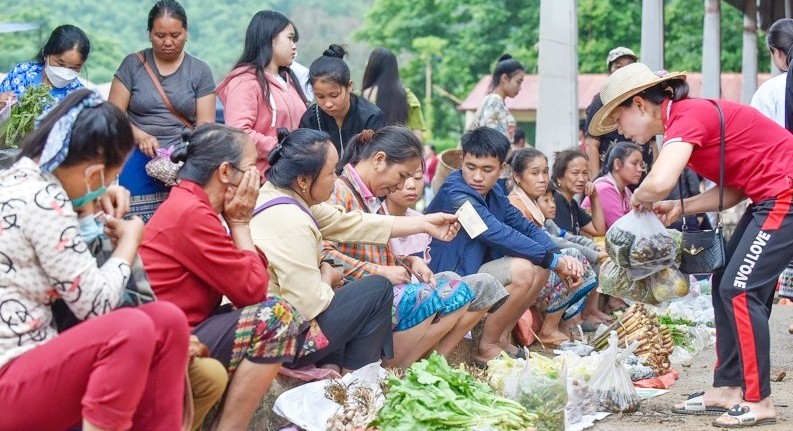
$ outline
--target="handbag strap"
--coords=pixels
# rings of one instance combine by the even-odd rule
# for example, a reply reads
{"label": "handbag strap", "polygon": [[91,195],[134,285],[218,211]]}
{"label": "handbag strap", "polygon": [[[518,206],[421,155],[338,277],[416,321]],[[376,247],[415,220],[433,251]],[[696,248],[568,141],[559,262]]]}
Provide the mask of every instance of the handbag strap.
{"label": "handbag strap", "polygon": [[192,130],[195,126],[185,117],[174,108],[161,85],[158,79],[141,51],[136,53],[137,56],[142,63],[153,84],[161,97],[168,110],[188,128]]}
{"label": "handbag strap", "polygon": [[285,204],[291,204],[296,206],[302,210],[306,214],[311,218],[315,225],[319,228],[318,224],[311,213],[302,205],[294,199],[288,196],[281,196],[272,199],[255,208],[253,212],[252,216],[255,216],[261,212],[273,206]]}
{"label": "handbag strap", "polygon": [[[720,230],[722,227],[722,222],[721,218],[723,209],[724,183],[725,168],[726,138],[725,139],[726,129],[724,115],[720,106],[715,100],[709,99],[705,99],[714,105],[718,113],[720,126],[720,164],[719,181],[718,185],[719,189],[719,202],[717,216],[717,221],[716,230]],[[682,227],[683,231],[687,230],[685,219],[684,201],[682,185],[684,178],[682,173],[678,183],[680,195],[681,207],[681,213],[683,216],[683,223]]]}

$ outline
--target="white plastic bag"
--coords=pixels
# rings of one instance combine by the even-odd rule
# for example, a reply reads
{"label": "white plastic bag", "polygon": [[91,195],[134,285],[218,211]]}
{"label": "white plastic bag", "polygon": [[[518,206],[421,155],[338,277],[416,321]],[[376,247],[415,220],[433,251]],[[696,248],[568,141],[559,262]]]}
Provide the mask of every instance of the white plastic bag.
{"label": "white plastic bag", "polygon": [[617,220],[608,230],[605,239],[607,253],[618,266],[625,269],[628,277],[632,280],[640,280],[658,272],[674,264],[677,253],[677,246],[673,237],[653,213],[646,211],[638,211],[634,210]]}
{"label": "white plastic bag", "polygon": [[619,353],[618,346],[617,332],[612,331],[609,338],[609,347],[603,352],[602,361],[594,373],[590,381],[589,386],[596,394],[600,411],[616,413],[628,413],[637,411],[640,405],[640,399],[633,385],[630,375],[623,364],[623,360],[633,353],[638,345],[638,340],[633,342],[629,347]]}

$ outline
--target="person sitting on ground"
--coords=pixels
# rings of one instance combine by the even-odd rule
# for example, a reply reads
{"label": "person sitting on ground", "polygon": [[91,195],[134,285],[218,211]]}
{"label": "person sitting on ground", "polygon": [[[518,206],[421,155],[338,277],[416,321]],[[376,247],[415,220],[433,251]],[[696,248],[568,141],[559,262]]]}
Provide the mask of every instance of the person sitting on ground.
{"label": "person sitting on ground", "polygon": [[251,224],[253,242],[267,256],[270,291],[290,301],[304,317],[316,324],[326,340],[327,347],[298,358],[290,367],[301,367],[313,364],[346,372],[380,360],[382,356],[393,358],[391,330],[393,300],[393,287],[387,277],[372,275],[345,283],[342,274],[321,258],[323,240],[377,244],[386,244],[391,237],[424,232],[449,241],[457,233],[456,216],[445,214],[432,214],[421,217],[395,217],[365,213],[360,211],[345,212],[343,208],[326,204],[334,189],[338,152],[327,133],[309,129],[300,129],[290,132],[283,128],[279,132],[279,142],[269,156],[270,169],[265,173],[268,182],[261,187]]}
{"label": "person sitting on ground", "polygon": [[[587,296],[597,285],[597,275],[584,255],[575,247],[561,248],[562,253],[578,260],[584,269],[584,282],[576,287],[571,285],[554,273],[550,275],[549,279],[540,295],[536,310],[545,313],[541,328],[536,338],[546,347],[558,345],[569,338],[569,332],[562,324],[562,318],[569,320],[582,311]],[[520,211],[526,219],[542,229],[544,222],[544,217],[536,201],[546,192],[549,183],[548,164],[545,154],[533,148],[525,148],[514,153],[511,160],[512,180],[515,186],[508,197],[511,204]]]}
{"label": "person sitting on ground", "polygon": [[[501,283],[490,274],[482,273],[471,274],[463,277],[453,272],[447,271],[434,274],[435,279],[441,282],[445,280],[459,280],[467,284],[475,294],[465,314],[452,330],[464,334],[480,322],[486,313],[493,312],[507,300],[508,293]],[[399,216],[423,216],[420,212],[412,209],[416,202],[424,185],[424,168],[418,168],[411,177],[406,180],[402,189],[388,194],[384,202],[383,210],[388,214]],[[433,238],[426,234],[415,234],[391,239],[388,246],[390,252],[396,256],[411,256],[420,257],[427,265],[431,261],[430,244]],[[453,333],[443,338],[438,345],[436,350],[447,357],[457,346],[458,341]]]}
{"label": "person sitting on ground", "polygon": [[511,144],[503,134],[493,128],[481,127],[465,133],[461,140],[463,156],[462,169],[450,174],[428,207],[427,211],[440,211],[454,213],[467,203],[485,223],[486,230],[474,238],[464,231],[452,242],[445,243],[434,240],[431,244],[434,255],[429,267],[436,272],[451,271],[463,276],[475,273],[489,273],[505,286],[511,296],[500,308],[487,317],[474,359],[484,362],[497,356],[503,351],[515,356],[523,351],[510,343],[509,335],[521,315],[536,301],[550,274],[549,270],[554,271],[575,288],[582,284],[583,267],[576,259],[562,254],[545,232],[528,221],[507,199],[506,194],[497,181]]}
{"label": "person sitting on ground", "polygon": [[353,137],[365,129],[377,130],[386,125],[385,117],[380,109],[373,103],[368,100],[353,93],[353,84],[349,67],[343,59],[347,51],[340,45],[332,44],[322,55],[311,63],[309,77],[316,102],[304,113],[300,123],[300,128],[307,128],[327,132],[341,157],[345,151],[344,145]]}
{"label": "person sitting on ground", "polygon": [[91,46],[88,38],[84,31],[73,25],[66,24],[55,28],[35,58],[33,62],[20,63],[13,67],[0,83],[0,109],[5,108],[7,102],[13,98],[17,100],[21,99],[27,89],[48,84],[51,88],[49,93],[53,101],[43,108],[45,113],[54,105],[76,90],[83,88],[83,84],[79,81],[78,76],[88,58]]}
{"label": "person sitting on ground", "polygon": [[[226,368],[230,379],[225,399],[216,421],[219,429],[245,429],[283,362],[293,361],[296,355],[310,352],[301,349],[302,340],[307,337],[308,324],[294,307],[283,299],[268,296],[268,273],[265,259],[252,241],[249,224],[259,185],[255,146],[245,132],[224,125],[208,124],[186,132],[171,157],[174,162],[184,162],[178,173],[180,181],[154,215],[147,226],[140,254],[158,300],[174,303],[185,312],[194,334]],[[231,305],[220,305],[224,296],[230,300]]]}
{"label": "person sitting on ground", "polygon": [[[105,180],[115,178],[134,145],[133,133],[124,114],[97,94],[83,88],[69,95],[43,118],[39,128],[25,138],[19,158],[12,167],[0,172],[0,208],[2,227],[0,243],[0,339],[0,430],[68,429],[82,423],[82,430],[176,430],[182,426],[185,374],[188,358],[188,329],[184,314],[172,304],[155,302],[135,308],[113,309],[120,303],[143,232],[143,223],[139,218],[121,219],[129,204],[127,192]],[[116,244],[110,258],[100,268],[80,235],[76,210],[99,199],[106,214],[105,232]],[[52,302],[60,297],[77,318],[85,321],[59,335],[53,327]],[[35,406],[56,395],[57,402],[47,403],[47,415]]]}
{"label": "person sitting on ground", "polygon": [[[439,343],[444,343],[444,353],[449,354],[481,317],[466,319],[463,327],[457,328],[458,323],[465,314],[474,295],[467,285],[456,280],[447,280],[439,284],[421,257],[394,255],[387,246],[330,241],[325,241],[323,257],[342,266],[345,279],[352,280],[374,274],[384,275],[394,286],[393,333],[395,357],[385,364],[405,369]],[[349,211],[362,211],[368,213],[384,213],[382,199],[390,192],[401,190],[405,182],[422,164],[422,148],[420,142],[410,130],[402,126],[387,126],[376,132],[365,130],[348,143],[344,159],[339,164],[343,167],[341,175],[336,179],[334,191],[328,203],[340,206]]]}
{"label": "person sitting on ground", "polygon": [[[600,175],[594,182],[605,222],[605,227],[607,231],[617,220],[631,211],[630,200],[633,193],[628,186],[633,185],[638,185],[641,179],[643,171],[643,165],[641,148],[637,144],[625,141],[615,143],[609,148]],[[581,204],[581,208],[594,211],[592,207],[592,200],[587,196]]]}

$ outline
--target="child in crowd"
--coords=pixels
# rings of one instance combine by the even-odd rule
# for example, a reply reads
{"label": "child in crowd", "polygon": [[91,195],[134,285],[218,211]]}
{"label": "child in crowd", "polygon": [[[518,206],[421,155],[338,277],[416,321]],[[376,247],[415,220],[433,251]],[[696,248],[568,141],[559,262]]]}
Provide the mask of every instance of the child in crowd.
{"label": "child in crowd", "polygon": [[431,212],[440,211],[455,214],[465,203],[470,212],[482,219],[488,229],[473,238],[464,230],[452,241],[445,243],[432,240],[431,246],[435,255],[429,265],[434,272],[452,271],[462,276],[482,272],[491,274],[505,286],[511,295],[504,304],[487,318],[474,360],[486,361],[504,352],[518,356],[519,349],[510,343],[509,338],[512,329],[522,314],[536,302],[550,275],[549,270],[557,273],[575,288],[582,286],[583,267],[575,258],[563,255],[547,234],[526,219],[509,201],[503,189],[497,182],[511,144],[503,133],[488,127],[479,127],[465,133],[461,140],[463,157],[461,170],[450,174],[427,209]]}
{"label": "child in crowd", "polygon": [[586,257],[590,264],[595,265],[600,263],[608,257],[605,249],[596,242],[585,236],[581,235],[575,235],[557,226],[554,220],[556,213],[556,207],[554,195],[555,191],[554,185],[550,183],[545,193],[538,198],[537,203],[545,218],[544,227],[558,247],[563,248],[574,248],[578,250]]}

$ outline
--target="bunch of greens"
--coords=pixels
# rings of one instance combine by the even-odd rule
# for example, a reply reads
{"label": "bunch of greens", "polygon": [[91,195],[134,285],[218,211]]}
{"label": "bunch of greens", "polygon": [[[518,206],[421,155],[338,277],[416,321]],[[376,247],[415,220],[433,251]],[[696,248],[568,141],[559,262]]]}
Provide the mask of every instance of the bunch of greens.
{"label": "bunch of greens", "polygon": [[50,95],[51,86],[44,84],[37,87],[29,87],[19,100],[17,105],[13,106],[8,120],[0,126],[0,148],[16,148],[22,139],[34,129],[36,119],[44,112],[45,107],[50,105],[55,102],[54,98]]}
{"label": "bunch of greens", "polygon": [[669,329],[674,345],[683,347],[691,352],[696,351],[692,341],[692,337],[687,328],[694,326],[693,322],[689,320],[681,318],[673,318],[667,315],[658,316],[659,323]]}
{"label": "bunch of greens", "polygon": [[462,370],[450,367],[443,356],[433,353],[429,358],[413,364],[405,373],[402,379],[392,376],[387,379],[388,392],[385,402],[376,419],[370,426],[391,431],[416,430],[436,431],[453,429],[468,430],[478,427],[488,427],[500,430],[523,430],[535,424],[536,415],[529,413],[519,403],[495,395],[488,385],[476,380],[469,374]]}

